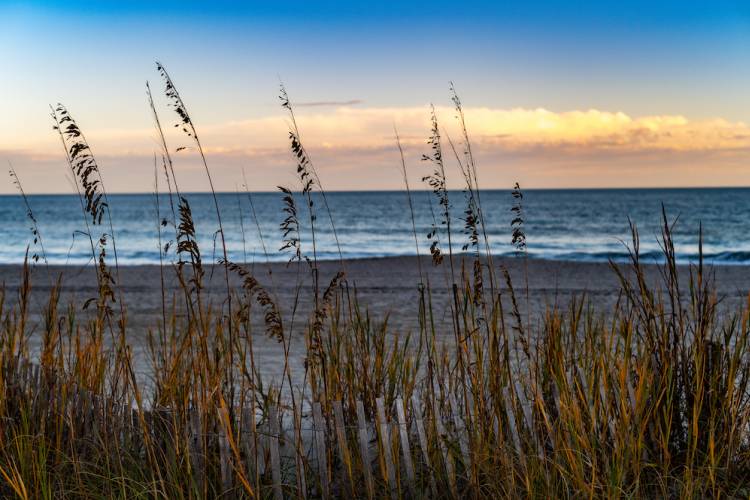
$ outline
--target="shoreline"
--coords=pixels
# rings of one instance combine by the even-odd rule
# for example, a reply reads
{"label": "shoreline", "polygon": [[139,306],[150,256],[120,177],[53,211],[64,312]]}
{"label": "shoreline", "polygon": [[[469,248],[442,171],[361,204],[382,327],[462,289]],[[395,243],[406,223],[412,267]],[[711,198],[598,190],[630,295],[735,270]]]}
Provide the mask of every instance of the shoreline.
{"label": "shoreline", "polygon": [[[556,255],[548,255],[530,252],[526,255],[520,256],[514,251],[492,254],[493,261],[506,263],[526,259],[530,262],[545,262],[564,266],[571,265],[604,265],[609,267],[610,261],[620,266],[628,266],[630,262],[629,254],[624,250],[620,252],[609,252],[589,253],[573,251]],[[704,267],[727,268],[750,267],[750,251],[725,251],[710,253],[704,252],[703,259]],[[382,262],[408,260],[417,260],[417,255],[413,254],[381,255],[361,255],[341,258],[337,257],[319,256],[317,262],[322,265],[336,264],[341,262],[371,264]],[[243,262],[235,260],[234,262],[246,267],[257,266],[287,267],[288,259],[275,259],[266,261],[262,254],[256,254],[257,259]],[[119,264],[121,269],[172,267],[174,263],[143,261],[130,262],[126,261]],[[641,251],[640,260],[646,266],[657,266],[663,264],[663,252],[659,250]],[[57,270],[86,268],[95,265],[90,256],[87,262],[50,263],[48,267]],[[678,267],[697,266],[700,253],[696,252],[677,256]],[[453,252],[454,259],[463,260],[472,260],[476,254],[465,252]],[[0,269],[22,268],[23,261],[0,263]],[[420,260],[429,261],[431,256],[424,254],[419,256]],[[204,263],[204,268],[221,267],[221,265]],[[40,260],[34,267],[44,268],[45,264]],[[273,256],[279,257],[279,253],[274,251]],[[113,262],[108,262],[108,266],[113,268]],[[485,261],[486,257],[482,255],[480,260]],[[735,255],[743,258],[733,258]]]}

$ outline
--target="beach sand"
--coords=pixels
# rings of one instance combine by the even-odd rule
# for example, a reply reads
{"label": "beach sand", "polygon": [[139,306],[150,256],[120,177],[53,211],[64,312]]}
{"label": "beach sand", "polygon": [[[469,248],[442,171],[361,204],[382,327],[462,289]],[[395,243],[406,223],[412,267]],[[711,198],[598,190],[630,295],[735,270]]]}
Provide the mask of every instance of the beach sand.
{"label": "beach sand", "polygon": [[[617,276],[607,263],[570,262],[516,258],[494,259],[501,288],[508,290],[500,266],[509,269],[522,311],[525,317],[528,303],[531,324],[540,324],[545,310],[555,305],[565,307],[573,297],[585,297],[598,313],[605,314],[618,300],[619,286]],[[366,307],[376,324],[388,317],[389,331],[403,335],[417,330],[420,269],[415,256],[349,260],[343,263],[350,292],[356,291],[361,307]],[[184,301],[172,267],[145,266],[122,266],[118,282],[127,310],[128,340],[133,348],[137,370],[141,376],[148,377],[149,363],[145,348],[146,333],[160,324],[162,312],[162,273],[168,302],[174,298],[178,308]],[[305,343],[299,331],[309,318],[312,306],[307,265],[256,264],[246,266],[281,303],[287,327],[297,288],[297,273],[303,273],[307,284],[300,292],[291,347],[294,374],[301,374]],[[50,266],[49,271],[41,264],[33,270],[30,318],[32,322],[41,322],[53,277],[63,274],[61,305],[76,304],[79,310],[86,300],[96,296],[97,288],[93,267]],[[428,258],[422,257],[421,265],[425,281],[429,280],[437,330],[448,343],[452,337],[449,305],[452,298],[447,261],[439,268],[433,267]],[[745,302],[750,288],[750,266],[717,266],[712,269],[723,310],[730,310]],[[266,378],[276,379],[281,371],[282,348],[277,342],[266,337],[259,319],[253,337],[257,364]],[[217,308],[226,298],[223,266],[206,267],[206,295]],[[19,265],[1,265],[0,280],[5,283],[7,305],[16,302],[22,274]],[[319,263],[321,288],[325,288],[342,265],[338,260]],[[660,270],[654,265],[647,266],[649,280],[658,286]],[[680,266],[683,293],[687,293],[689,284],[687,266]],[[232,275],[231,287],[238,287],[241,281]],[[455,261],[456,274],[460,272],[461,262],[458,257]],[[38,339],[32,334],[31,347],[38,345]],[[467,271],[471,272],[470,262],[466,261]],[[485,276],[485,287],[490,285]]]}

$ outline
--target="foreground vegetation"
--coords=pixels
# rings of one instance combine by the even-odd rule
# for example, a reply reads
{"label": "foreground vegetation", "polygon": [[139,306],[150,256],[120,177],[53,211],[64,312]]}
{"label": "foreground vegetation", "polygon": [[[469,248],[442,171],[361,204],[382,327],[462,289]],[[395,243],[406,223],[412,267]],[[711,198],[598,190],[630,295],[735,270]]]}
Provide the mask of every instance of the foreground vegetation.
{"label": "foreground vegetation", "polygon": [[[21,289],[0,301],[0,494],[25,498],[84,497],[154,497],[175,498],[285,496],[514,497],[747,496],[750,492],[748,309],[719,314],[711,276],[701,262],[689,269],[689,289],[681,289],[668,218],[663,214],[661,282],[649,283],[638,253],[638,234],[634,227],[630,264],[611,267],[620,279],[621,297],[612,310],[598,310],[582,298],[533,318],[524,308],[524,283],[513,283],[507,270],[496,264],[486,235],[476,169],[458,95],[450,89],[463,135],[459,143],[442,139],[436,115],[424,159],[434,167],[424,180],[435,192],[434,224],[427,237],[432,264],[442,267],[452,287],[450,340],[440,342],[427,272],[414,289],[413,313],[420,321],[414,332],[393,331],[385,318],[371,318],[348,283],[343,259],[338,274],[320,276],[316,254],[315,225],[334,222],[321,182],[300,137],[291,103],[282,87],[282,104],[291,117],[290,143],[300,182],[299,190],[281,187],[285,205],[281,249],[300,270],[296,289],[312,293],[313,312],[307,317],[293,304],[288,315],[275,298],[273,276],[256,276],[227,257],[219,203],[216,208],[226,293],[220,301],[203,293],[204,269],[189,202],[182,196],[155,105],[148,95],[163,146],[157,179],[165,177],[171,205],[156,208],[164,273],[176,273],[181,293],[169,297],[164,286],[161,317],[148,335],[152,381],[143,385],[134,373],[126,304],[120,288],[115,236],[100,170],[79,128],[64,106],[53,108],[53,117],[79,190],[84,225],[96,267],[98,294],[83,304],[60,304],[64,276],[54,282],[39,325],[29,323],[33,269],[46,263],[42,236],[26,199],[33,239]],[[270,384],[256,366],[252,337],[268,334],[284,347],[284,376]],[[460,219],[452,217],[442,148],[446,141],[464,177],[466,207]],[[164,68],[158,65],[167,98],[210,177],[209,167],[186,107]],[[525,259],[523,195],[516,184],[510,239]],[[295,383],[288,368],[291,342],[305,342],[304,384]],[[312,241],[300,241],[302,224],[310,225]],[[451,251],[458,238],[467,241],[460,256]],[[240,276],[242,287],[230,287],[230,275]],[[281,441],[283,456],[273,447],[274,436]],[[414,227],[416,253],[422,237]],[[408,181],[405,202],[411,206]]]}

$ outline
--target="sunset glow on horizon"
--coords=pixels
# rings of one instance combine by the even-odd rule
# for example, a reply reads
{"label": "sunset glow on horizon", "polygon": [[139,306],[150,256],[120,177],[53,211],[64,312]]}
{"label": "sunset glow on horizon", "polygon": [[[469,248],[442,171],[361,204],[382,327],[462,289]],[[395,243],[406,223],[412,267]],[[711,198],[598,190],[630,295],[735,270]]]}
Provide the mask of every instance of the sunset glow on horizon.
{"label": "sunset glow on horizon", "polygon": [[[241,9],[221,1],[210,8],[167,2],[166,18],[144,3],[104,7],[77,3],[65,12],[56,3],[10,3],[1,6],[0,60],[3,66],[0,138],[0,159],[11,161],[31,192],[70,193],[63,153],[52,129],[47,105],[63,101],[86,134],[111,192],[149,192],[152,188],[154,155],[160,149],[145,95],[145,81],[150,80],[163,122],[171,125],[176,117],[166,106],[154,61],[159,58],[171,72],[198,130],[219,190],[232,191],[243,182],[243,168],[251,190],[266,191],[294,181],[294,166],[288,146],[288,121],[277,100],[279,77],[287,84],[305,144],[328,190],[402,189],[394,125],[402,139],[412,183],[418,187],[427,167],[419,159],[427,149],[431,103],[447,136],[459,138],[448,82],[454,81],[465,107],[467,124],[477,157],[481,187],[508,188],[517,181],[528,188],[735,186],[750,185],[750,68],[746,61],[750,40],[750,9],[730,2],[713,4],[711,9],[692,3],[667,2],[656,8],[645,3],[615,8],[594,5],[584,13],[571,12],[560,2],[542,2],[527,8],[507,5],[471,4],[445,21],[450,4],[432,3],[429,10],[388,4],[374,10],[325,3],[315,12],[301,3],[277,9],[251,4]],[[168,140],[175,159],[178,177],[185,191],[204,191],[208,188],[195,151],[183,135],[170,133]],[[459,173],[451,161],[449,174],[460,188]],[[0,183],[0,192],[14,192],[11,181]]]}

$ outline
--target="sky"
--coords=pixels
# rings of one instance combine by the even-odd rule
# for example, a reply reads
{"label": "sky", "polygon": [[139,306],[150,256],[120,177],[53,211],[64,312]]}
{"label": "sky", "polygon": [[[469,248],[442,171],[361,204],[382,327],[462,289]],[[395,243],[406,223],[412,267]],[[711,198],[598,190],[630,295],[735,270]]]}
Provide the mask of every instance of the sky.
{"label": "sky", "polygon": [[[280,81],[287,87],[304,143],[327,190],[401,189],[403,184],[394,126],[402,139],[411,186],[419,188],[430,167],[419,159],[427,150],[432,104],[444,135],[462,147],[448,88],[453,81],[463,103],[481,187],[508,189],[516,182],[527,188],[709,186],[750,186],[750,3],[713,1],[609,2],[578,1],[480,2],[305,2],[171,2],[19,2],[0,0],[0,161],[11,161],[28,193],[67,193],[73,190],[60,141],[53,130],[48,106],[63,102],[86,135],[109,192],[148,192],[154,189],[154,155],[161,152],[144,86],[151,83],[182,191],[205,191],[209,187],[193,141],[170,126],[178,118],[168,106],[154,61],[163,62],[181,94],[198,132],[217,190],[233,191],[243,184],[243,171],[249,188],[260,192],[298,183],[288,141],[289,120],[278,99]],[[450,154],[446,156],[450,187],[461,187],[460,174]],[[15,191],[9,178],[0,184],[0,193]]]}

